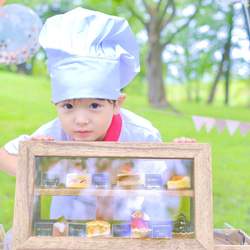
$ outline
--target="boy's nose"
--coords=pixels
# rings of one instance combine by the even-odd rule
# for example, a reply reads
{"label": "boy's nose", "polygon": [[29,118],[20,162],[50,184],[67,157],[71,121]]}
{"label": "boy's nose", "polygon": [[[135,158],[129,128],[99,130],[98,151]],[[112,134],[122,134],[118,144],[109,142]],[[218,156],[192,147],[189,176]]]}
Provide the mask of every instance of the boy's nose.
{"label": "boy's nose", "polygon": [[89,123],[89,119],[84,115],[82,114],[78,114],[75,119],[75,122],[76,124],[81,126],[86,125]]}

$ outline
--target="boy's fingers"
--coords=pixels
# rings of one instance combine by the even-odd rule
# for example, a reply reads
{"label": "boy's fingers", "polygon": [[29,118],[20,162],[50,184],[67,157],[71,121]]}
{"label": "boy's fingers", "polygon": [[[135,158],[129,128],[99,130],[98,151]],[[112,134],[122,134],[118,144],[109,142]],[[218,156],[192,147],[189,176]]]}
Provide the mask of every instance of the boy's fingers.
{"label": "boy's fingers", "polygon": [[54,138],[46,136],[33,136],[35,137],[30,137],[26,140],[30,141],[32,140],[45,141],[54,141]]}
{"label": "boy's fingers", "polygon": [[194,139],[183,137],[179,138],[175,138],[173,141],[173,142],[178,143],[194,143],[198,142]]}

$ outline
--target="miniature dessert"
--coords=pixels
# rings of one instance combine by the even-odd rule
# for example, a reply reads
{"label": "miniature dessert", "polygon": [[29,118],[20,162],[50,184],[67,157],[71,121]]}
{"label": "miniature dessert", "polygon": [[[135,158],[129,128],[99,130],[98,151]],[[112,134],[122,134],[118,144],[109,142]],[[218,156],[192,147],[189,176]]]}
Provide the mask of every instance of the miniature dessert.
{"label": "miniature dessert", "polygon": [[173,224],[172,236],[176,238],[192,238],[192,237],[194,234],[194,228],[193,224],[189,221],[188,222],[187,218],[183,212],[179,214],[176,219],[178,220],[176,221],[174,221]]}
{"label": "miniature dessert", "polygon": [[186,176],[174,176],[171,180],[167,182],[168,189],[181,189],[190,188],[191,186],[190,177]]}
{"label": "miniature dessert", "polygon": [[71,174],[67,174],[66,179],[66,187],[77,188],[85,188],[90,186],[91,184],[91,175],[87,174],[84,175],[80,173],[81,174],[73,173],[69,173]]}
{"label": "miniature dessert", "polygon": [[68,234],[68,224],[64,216],[61,217],[54,223],[53,228],[53,236],[67,236]]}
{"label": "miniature dessert", "polygon": [[110,234],[110,224],[108,222],[100,220],[95,220],[93,221],[85,223],[87,224],[87,236],[91,237],[92,236],[105,236]]}
{"label": "miniature dessert", "polygon": [[123,166],[122,170],[122,174],[118,174],[117,177],[117,186],[119,186],[127,188],[131,188],[131,186],[137,186],[141,185],[141,177],[139,173],[132,173],[132,168],[130,164],[131,163],[127,163]]}
{"label": "miniature dessert", "polygon": [[147,236],[150,230],[147,222],[143,220],[144,214],[140,211],[136,211],[132,216],[134,219],[130,222],[131,226],[131,233],[132,237],[137,238],[142,238]]}
{"label": "miniature dessert", "polygon": [[74,173],[71,173],[67,174],[66,179],[66,187],[75,188],[85,188],[90,186],[91,184],[91,176],[90,174],[86,174],[88,173],[86,168],[87,168],[85,161],[84,160],[80,163],[76,163],[74,167]]}

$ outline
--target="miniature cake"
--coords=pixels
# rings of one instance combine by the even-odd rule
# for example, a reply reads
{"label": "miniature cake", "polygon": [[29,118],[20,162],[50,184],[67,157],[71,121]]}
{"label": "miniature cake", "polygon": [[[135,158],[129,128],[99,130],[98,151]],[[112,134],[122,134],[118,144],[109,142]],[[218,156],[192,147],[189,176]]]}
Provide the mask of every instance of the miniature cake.
{"label": "miniature cake", "polygon": [[122,170],[122,174],[118,174],[117,177],[117,186],[125,187],[128,188],[132,186],[137,186],[141,185],[141,175],[138,173],[132,173],[132,168],[130,164],[131,163],[127,163],[123,166]]}
{"label": "miniature cake", "polygon": [[91,237],[92,236],[105,236],[110,234],[110,224],[108,222],[100,220],[95,220],[93,221],[85,223],[87,224],[87,236]]}
{"label": "miniature cake", "polygon": [[140,211],[136,211],[132,216],[134,219],[130,222],[131,226],[131,233],[132,237],[137,238],[142,238],[147,236],[150,230],[147,222],[143,220],[144,214]]}
{"label": "miniature cake", "polygon": [[84,160],[81,161],[83,162],[77,162],[74,167],[74,173],[71,173],[67,174],[66,179],[66,187],[75,188],[85,188],[90,186],[91,184],[91,175],[87,173],[87,168],[86,164]]}
{"label": "miniature cake", "polygon": [[68,234],[68,224],[64,216],[60,217],[53,225],[53,236],[67,236]]}
{"label": "miniature cake", "polygon": [[190,188],[191,186],[190,177],[186,176],[174,176],[171,180],[167,182],[168,189],[181,189]]}
{"label": "miniature cake", "polygon": [[91,184],[91,175],[87,174],[69,173],[66,177],[66,187],[77,188],[85,188],[90,186]]}
{"label": "miniature cake", "polygon": [[194,237],[194,228],[193,224],[189,221],[188,222],[187,218],[183,212],[179,214],[176,219],[178,220],[176,221],[174,221],[173,224],[172,236],[176,238],[192,238],[193,235]]}

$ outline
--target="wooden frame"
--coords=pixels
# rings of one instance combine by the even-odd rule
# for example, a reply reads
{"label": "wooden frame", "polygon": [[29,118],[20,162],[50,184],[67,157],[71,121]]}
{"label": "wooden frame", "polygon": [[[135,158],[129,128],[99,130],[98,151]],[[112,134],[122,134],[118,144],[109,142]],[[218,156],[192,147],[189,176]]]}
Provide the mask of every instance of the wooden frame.
{"label": "wooden frame", "polygon": [[[116,142],[50,142],[27,141],[19,143],[19,159],[16,183],[16,191],[14,215],[13,238],[12,249],[24,250],[29,249],[107,249],[141,249],[145,248],[158,249],[214,249],[213,234],[213,220],[212,187],[211,152],[210,144],[196,143],[138,143]],[[62,157],[101,157],[132,158],[165,159],[193,159],[194,163],[194,188],[188,196],[194,197],[194,215],[195,239],[154,239],[112,238],[68,237],[43,237],[31,236],[31,229],[33,208],[35,177],[35,169],[36,157],[45,157],[43,156],[51,157],[55,156]],[[62,192],[59,190],[50,190],[51,194],[55,195],[57,194],[52,192]],[[169,190],[170,196],[175,194]]]}

